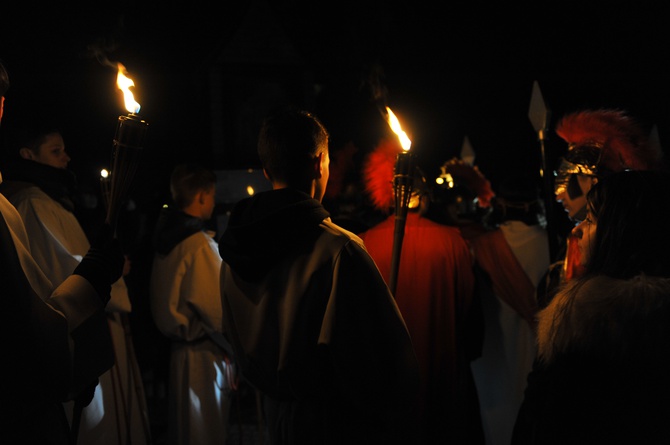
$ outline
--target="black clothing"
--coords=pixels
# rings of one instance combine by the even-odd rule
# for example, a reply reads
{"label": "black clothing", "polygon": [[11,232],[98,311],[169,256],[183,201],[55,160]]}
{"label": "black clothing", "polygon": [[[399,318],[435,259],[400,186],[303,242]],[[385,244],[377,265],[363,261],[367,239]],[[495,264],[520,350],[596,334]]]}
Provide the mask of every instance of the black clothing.
{"label": "black clothing", "polygon": [[179,210],[168,208],[162,210],[156,223],[154,234],[152,238],[152,243],[155,250],[158,254],[165,255],[169,254],[175,246],[188,237],[204,229],[204,220],[187,214]]}
{"label": "black clothing", "polygon": [[[2,187],[10,187],[21,186],[13,182],[22,182],[29,183],[38,187],[50,197],[59,203],[70,212],[74,212],[77,187],[77,182],[75,174],[70,170],[58,168],[30,160],[21,159],[3,171],[3,183]],[[6,196],[12,195],[11,191],[3,192]]]}
{"label": "black clothing", "polygon": [[296,250],[307,247],[304,243],[309,240],[308,234],[318,228],[319,223],[330,216],[320,203],[306,194],[288,188],[274,191],[260,193],[251,198],[240,201],[233,210],[226,231],[223,235],[220,244],[220,253],[222,258],[237,273],[246,278],[252,279],[263,277],[271,267]]}

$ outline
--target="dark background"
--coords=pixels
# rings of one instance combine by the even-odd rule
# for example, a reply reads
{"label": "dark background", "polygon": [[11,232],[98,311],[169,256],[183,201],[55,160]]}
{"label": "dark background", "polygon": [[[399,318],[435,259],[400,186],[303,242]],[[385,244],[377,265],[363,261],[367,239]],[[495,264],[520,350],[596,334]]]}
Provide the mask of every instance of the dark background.
{"label": "dark background", "polygon": [[[475,163],[495,187],[504,175],[540,171],[541,153],[537,135],[528,117],[533,82],[538,82],[548,111],[549,127],[564,113],[583,108],[611,107],[626,109],[663,143],[670,129],[667,47],[670,42],[666,9],[612,2],[540,2],[536,5],[412,1],[403,3],[361,2],[351,5],[340,2],[274,1],[241,3],[155,2],[101,2],[86,8],[24,4],[14,11],[1,14],[0,53],[10,72],[12,85],[8,93],[2,126],[3,156],[11,152],[11,127],[42,114],[58,117],[64,127],[66,144],[81,183],[97,187],[98,170],[109,165],[117,118],[126,113],[116,82],[116,62],[122,63],[135,83],[135,97],[142,106],[140,114],[149,124],[134,192],[137,201],[163,199],[167,192],[167,176],[174,163],[196,159],[219,169],[257,168],[254,140],[263,112],[286,100],[311,109],[321,117],[332,135],[331,157],[337,159],[339,150],[351,141],[356,146],[355,169],[387,128],[379,112],[380,103],[390,106],[413,142],[412,148],[430,179],[438,175],[441,163],[458,155],[466,135],[476,154]],[[548,168],[553,168],[563,146],[550,131],[545,145]]]}
{"label": "dark background", "polygon": [[[82,9],[62,3],[23,2],[0,14],[0,54],[12,77],[0,133],[0,172],[15,148],[11,144],[11,129],[44,115],[59,118],[72,164],[83,189],[99,193],[99,169],[109,167],[118,117],[127,113],[116,85],[116,62],[123,63],[134,83],[141,116],[150,123],[132,193],[134,206],[125,214],[124,237],[134,264],[126,280],[131,292],[133,335],[141,368],[154,371],[154,382],[167,381],[169,345],[152,323],[147,295],[152,253],[150,238],[157,213],[169,197],[168,177],[175,163],[195,159],[221,171],[260,167],[255,156],[255,137],[262,114],[281,102],[293,102],[317,112],[332,135],[331,159],[337,165],[353,146],[351,175],[355,178],[365,156],[388,129],[378,109],[385,102],[399,118],[429,179],[438,175],[440,164],[460,154],[466,135],[475,152],[475,163],[495,188],[506,175],[540,174],[541,145],[528,117],[533,82],[538,82],[548,111],[547,122],[549,129],[566,112],[587,108],[611,107],[625,109],[651,131],[655,128],[661,143],[670,140],[669,71],[670,18],[662,1],[654,9],[639,2],[442,2],[419,0],[404,3],[299,1],[203,2],[198,1],[100,2]],[[548,168],[552,169],[565,146],[549,131],[545,143]],[[566,214],[554,203],[554,228],[569,230]],[[158,407],[153,412],[163,412],[165,401],[154,397]],[[217,209],[217,217],[225,217],[226,206]],[[343,177],[345,172],[331,171],[331,177]]]}

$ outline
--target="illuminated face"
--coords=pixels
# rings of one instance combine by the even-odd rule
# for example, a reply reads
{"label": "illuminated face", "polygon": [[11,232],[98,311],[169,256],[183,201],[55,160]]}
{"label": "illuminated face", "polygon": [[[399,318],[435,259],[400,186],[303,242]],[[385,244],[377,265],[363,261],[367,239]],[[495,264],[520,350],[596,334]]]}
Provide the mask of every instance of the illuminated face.
{"label": "illuminated face", "polygon": [[590,259],[592,251],[594,247],[595,236],[597,227],[597,222],[590,209],[587,211],[585,219],[581,222],[573,229],[572,233],[576,237],[582,263],[587,264]]}
{"label": "illuminated face", "polygon": [[58,133],[51,133],[45,137],[45,141],[39,146],[37,155],[30,150],[26,150],[25,152],[28,159],[57,168],[66,169],[71,159],[65,150],[65,145],[62,136]]}
{"label": "illuminated face", "polygon": [[556,200],[561,203],[571,219],[580,219],[580,212],[583,214],[586,204],[586,195],[596,181],[595,177],[576,174],[571,175],[571,176],[567,186],[560,189],[556,194]]}

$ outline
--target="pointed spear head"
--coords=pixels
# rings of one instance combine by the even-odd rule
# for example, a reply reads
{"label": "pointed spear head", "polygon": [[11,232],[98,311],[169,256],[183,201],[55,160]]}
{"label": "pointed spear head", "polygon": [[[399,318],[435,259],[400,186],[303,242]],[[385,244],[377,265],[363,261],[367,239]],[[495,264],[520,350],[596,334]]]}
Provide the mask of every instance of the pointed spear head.
{"label": "pointed spear head", "polygon": [[529,109],[529,118],[536,132],[538,133],[540,140],[544,140],[544,134],[548,126],[550,113],[545,104],[538,82],[534,81],[531,99]]}
{"label": "pointed spear head", "polygon": [[475,153],[471,143],[467,134],[464,138],[460,154],[460,158],[469,165],[474,165]]}

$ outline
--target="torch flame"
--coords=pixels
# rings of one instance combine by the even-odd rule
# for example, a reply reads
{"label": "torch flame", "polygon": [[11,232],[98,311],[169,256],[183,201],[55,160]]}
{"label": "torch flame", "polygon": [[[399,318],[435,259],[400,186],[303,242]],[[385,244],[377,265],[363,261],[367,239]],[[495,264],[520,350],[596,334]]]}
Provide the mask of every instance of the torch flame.
{"label": "torch flame", "polygon": [[134,87],[134,81],[127,76],[127,72],[124,65],[120,63],[117,63],[118,70],[117,79],[117,85],[119,89],[123,91],[124,96],[124,100],[126,109],[131,113],[137,114],[140,110],[140,105],[134,98],[134,94],[130,91],[130,87]]}
{"label": "torch flame", "polygon": [[404,151],[409,151],[411,145],[411,141],[407,135],[402,129],[399,121],[395,115],[389,107],[385,107],[388,114],[387,120],[391,129],[395,132]]}

